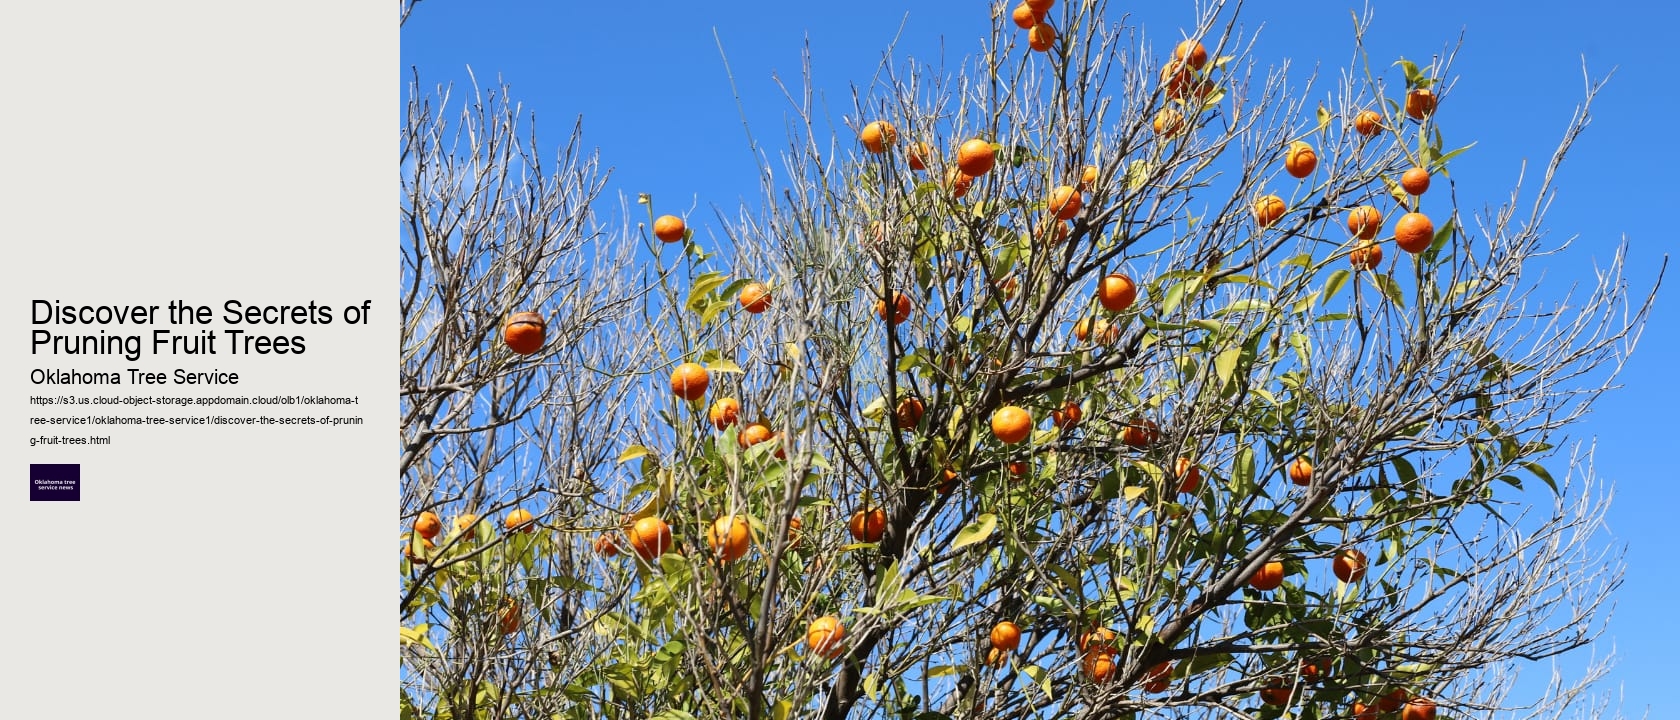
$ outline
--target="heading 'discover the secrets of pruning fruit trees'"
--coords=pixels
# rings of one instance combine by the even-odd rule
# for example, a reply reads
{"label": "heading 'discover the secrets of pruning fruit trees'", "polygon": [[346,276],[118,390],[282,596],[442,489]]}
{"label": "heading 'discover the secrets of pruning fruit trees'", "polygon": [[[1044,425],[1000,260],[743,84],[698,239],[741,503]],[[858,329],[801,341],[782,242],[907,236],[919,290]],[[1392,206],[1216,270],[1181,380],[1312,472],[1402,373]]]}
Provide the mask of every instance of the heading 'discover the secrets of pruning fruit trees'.
{"label": "heading 'discover the secrets of pruning fruit trees'", "polygon": [[[81,305],[38,299],[31,301],[31,356],[118,356],[135,363],[144,356],[303,355],[308,347],[307,338],[294,330],[301,325],[329,325],[335,322],[334,307],[311,299],[306,304],[262,305],[228,299],[218,308],[176,300],[164,305]],[[238,384],[238,373],[220,371],[198,372],[177,371],[173,376],[130,368],[126,373],[38,368],[31,369],[32,384],[162,384],[172,381],[178,384]],[[335,318],[348,325],[367,325],[371,311],[372,300],[344,306]]]}

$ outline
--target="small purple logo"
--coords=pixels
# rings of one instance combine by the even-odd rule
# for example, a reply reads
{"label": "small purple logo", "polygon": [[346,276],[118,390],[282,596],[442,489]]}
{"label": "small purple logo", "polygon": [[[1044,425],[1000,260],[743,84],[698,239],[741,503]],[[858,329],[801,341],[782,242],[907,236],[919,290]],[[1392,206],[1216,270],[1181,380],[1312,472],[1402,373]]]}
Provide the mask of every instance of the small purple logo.
{"label": "small purple logo", "polygon": [[80,501],[80,464],[30,464],[30,501]]}

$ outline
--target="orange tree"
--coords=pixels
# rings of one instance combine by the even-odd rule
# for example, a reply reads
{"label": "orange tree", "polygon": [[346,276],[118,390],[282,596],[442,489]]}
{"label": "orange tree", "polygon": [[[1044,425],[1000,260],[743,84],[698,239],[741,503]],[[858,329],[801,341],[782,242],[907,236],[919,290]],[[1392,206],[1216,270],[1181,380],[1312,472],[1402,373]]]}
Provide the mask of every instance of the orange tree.
{"label": "orange tree", "polygon": [[961,717],[1477,717],[1520,704],[1548,718],[1578,704],[1603,665],[1521,704],[1508,693],[1515,668],[1589,644],[1621,574],[1617,555],[1594,541],[1606,502],[1585,452],[1564,435],[1609,384],[1641,328],[1650,296],[1629,298],[1616,256],[1595,285],[1564,301],[1523,276],[1540,255],[1553,174],[1588,120],[1583,103],[1535,188],[1477,217],[1460,213],[1452,177],[1450,51],[1427,63],[1358,61],[1332,87],[1298,86],[1245,60],[1233,10],[1215,2],[1183,36],[1150,43],[1099,3],[1033,2],[993,9],[996,30],[982,52],[953,73],[905,60],[858,98],[836,145],[808,102],[762,200],[704,235],[640,197],[648,222],[601,224],[589,208],[599,175],[569,144],[553,170],[517,135],[515,112],[490,95],[449,123],[415,90],[405,131],[403,420],[402,707],[405,718]]}

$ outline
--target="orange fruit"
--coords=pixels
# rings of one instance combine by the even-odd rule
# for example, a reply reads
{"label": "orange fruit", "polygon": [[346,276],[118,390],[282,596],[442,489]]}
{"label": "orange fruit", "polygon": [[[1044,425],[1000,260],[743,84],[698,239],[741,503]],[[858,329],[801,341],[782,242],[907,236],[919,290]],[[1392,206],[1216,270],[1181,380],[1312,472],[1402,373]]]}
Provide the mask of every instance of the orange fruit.
{"label": "orange fruit", "polygon": [[1383,256],[1381,244],[1370,241],[1363,241],[1360,245],[1350,252],[1350,263],[1357,270],[1373,269],[1381,264]]}
{"label": "orange fruit", "polygon": [[699,399],[705,395],[709,382],[709,374],[705,368],[697,363],[688,362],[677,365],[670,378],[670,387],[673,394],[685,400],[691,401]]}
{"label": "orange fruit", "polygon": [[1251,211],[1257,223],[1262,227],[1268,227],[1274,224],[1287,212],[1287,208],[1283,200],[1275,194],[1269,194],[1256,199],[1253,204]]}
{"label": "orange fruit", "polygon": [[1311,660],[1303,659],[1300,662],[1300,675],[1302,679],[1307,682],[1316,682],[1320,676],[1320,672],[1317,663]]}
{"label": "orange fruit", "polygon": [[753,423],[743,428],[739,433],[737,439],[738,445],[743,449],[774,439],[774,433],[765,425],[761,423]]}
{"label": "orange fruit", "polygon": [[1068,400],[1061,409],[1053,410],[1051,414],[1054,425],[1065,431],[1076,427],[1082,419],[1082,409],[1076,401]]}
{"label": "orange fruit", "polygon": [[1019,647],[1021,640],[1021,629],[1012,621],[1001,621],[992,628],[989,635],[992,648],[1006,652],[1012,652]]}
{"label": "orange fruit", "polygon": [[453,522],[454,532],[458,534],[463,534],[472,530],[479,519],[476,514],[466,513],[455,518]]}
{"label": "orange fruit", "polygon": [[955,489],[957,482],[960,478],[960,474],[949,468],[943,469],[943,482],[935,489],[939,494],[944,495],[948,494]]}
{"label": "orange fruit", "polygon": [[1171,99],[1183,99],[1186,95],[1186,91],[1195,81],[1195,72],[1179,60],[1170,60],[1162,66],[1160,77],[1160,83],[1166,96]]}
{"label": "orange fruit", "polygon": [[1035,235],[1042,239],[1050,246],[1055,246],[1066,240],[1070,232],[1068,224],[1052,216],[1046,216],[1040,222]]}
{"label": "orange fruit", "polygon": [[811,651],[827,659],[833,659],[842,652],[845,629],[837,616],[827,615],[813,620],[808,626],[806,640]]}
{"label": "orange fruit", "polygon": [[498,618],[498,627],[503,635],[510,635],[516,633],[520,626],[520,606],[517,600],[508,597],[505,601]]}
{"label": "orange fruit", "polygon": [[1019,289],[1019,283],[1017,277],[1010,276],[998,281],[994,284],[998,291],[1006,298],[1012,298]]}
{"label": "orange fruit", "polygon": [[708,417],[717,429],[721,431],[737,423],[741,407],[739,401],[731,397],[719,398],[713,403],[708,412]]}
{"label": "orange fruit", "polygon": [[1134,417],[1122,430],[1121,439],[1124,444],[1134,448],[1145,448],[1151,446],[1158,440],[1159,434],[1158,426],[1153,421]]}
{"label": "orange fruit", "polygon": [[684,239],[686,232],[686,225],[682,218],[672,215],[663,215],[656,219],[653,227],[655,236],[662,241],[668,243],[680,242]]}
{"label": "orange fruit", "polygon": [[1200,488],[1201,476],[1199,467],[1190,459],[1186,457],[1181,457],[1176,460],[1174,471],[1175,475],[1180,481],[1178,492],[1182,494],[1189,494],[1194,493]]}
{"label": "orange fruit", "polygon": [[1433,720],[1436,716],[1436,706],[1433,701],[1422,697],[1413,697],[1403,706],[1401,714],[1402,720]]}
{"label": "orange fruit", "polygon": [[860,542],[871,543],[878,542],[884,534],[887,519],[884,509],[878,508],[874,508],[866,510],[858,510],[850,519],[848,527],[854,539]]}
{"label": "orange fruit", "polygon": [[1368,706],[1360,702],[1353,702],[1351,710],[1352,720],[1378,720],[1378,709],[1374,706]]}
{"label": "orange fruit", "polygon": [[1423,213],[1411,212],[1402,216],[1396,224],[1395,235],[1396,244],[1404,250],[1415,254],[1420,253],[1428,249],[1434,239],[1435,229],[1429,217]]}
{"label": "orange fruit", "polygon": [[503,328],[503,338],[506,345],[515,353],[521,355],[531,355],[538,351],[544,344],[545,322],[542,316],[534,312],[524,311],[508,316]]}
{"label": "orange fruit", "polygon": [[1283,706],[1288,704],[1291,696],[1291,688],[1284,686],[1281,680],[1277,678],[1272,678],[1267,681],[1267,686],[1259,691],[1260,699],[1267,704],[1277,706]]}
{"label": "orange fruit", "polygon": [[798,547],[802,536],[801,530],[802,526],[802,520],[797,514],[789,519],[787,535],[788,543],[787,548],[792,549]]}
{"label": "orange fruit", "polygon": [[1370,240],[1376,237],[1382,226],[1383,220],[1382,213],[1373,206],[1366,205],[1357,207],[1350,211],[1347,217],[1347,225],[1349,232],[1359,239],[1364,240]]}
{"label": "orange fruit", "polygon": [[504,527],[508,530],[528,533],[533,532],[536,528],[533,515],[528,511],[522,508],[516,508],[508,513],[504,518]]}
{"label": "orange fruit", "polygon": [[888,122],[877,120],[866,125],[860,134],[860,140],[868,152],[879,155],[896,142],[897,136],[896,128]]}
{"label": "orange fruit", "polygon": [[1020,461],[1008,463],[1007,470],[1011,476],[1018,477],[1025,477],[1030,471],[1031,467],[1028,462]]}
{"label": "orange fruit", "polygon": [[1182,62],[1192,69],[1199,70],[1205,66],[1208,60],[1208,53],[1205,47],[1198,41],[1194,39],[1187,39],[1180,42],[1173,51],[1173,59]]}
{"label": "orange fruit", "polygon": [[1390,713],[1395,712],[1400,709],[1410,696],[1404,688],[1395,688],[1378,699],[1378,708],[1385,713]]}
{"label": "orange fruit", "polygon": [[1125,275],[1120,273],[1111,273],[1098,282],[1097,299],[1104,308],[1111,312],[1123,312],[1135,302],[1137,293],[1137,287],[1133,281]]}
{"label": "orange fruit", "polygon": [[1019,27],[1023,29],[1030,29],[1043,19],[1042,15],[1034,11],[1031,6],[1024,2],[1014,8],[1011,14],[1013,22]]}
{"label": "orange fruit", "polygon": [[440,517],[432,511],[423,511],[416,519],[414,525],[414,532],[423,538],[429,540],[436,537],[442,531],[442,523]]}
{"label": "orange fruit", "polygon": [[[427,559],[436,546],[434,542],[428,538],[411,536],[404,544],[403,556],[415,565],[424,565],[428,563]],[[416,546],[420,547],[420,552],[416,552]]]}
{"label": "orange fruit", "polygon": [[891,325],[895,325],[903,322],[908,318],[912,308],[911,300],[907,294],[894,291],[893,296],[893,310],[889,319],[887,308],[887,302],[883,300],[878,300],[875,307],[876,315]]}
{"label": "orange fruit", "polygon": [[672,531],[669,525],[659,517],[651,516],[638,519],[628,532],[629,543],[638,556],[645,561],[651,561],[665,553],[672,546]]}
{"label": "orange fruit", "polygon": [[1165,691],[1170,686],[1170,677],[1174,664],[1170,661],[1163,661],[1150,668],[1146,675],[1144,688],[1146,692],[1157,693]]}
{"label": "orange fruit", "polygon": [[912,170],[917,171],[925,170],[928,159],[931,157],[932,151],[930,147],[925,143],[921,142],[917,142],[910,145],[907,152],[908,158],[908,163]]}
{"label": "orange fruit", "polygon": [[1280,561],[1269,561],[1259,570],[1249,578],[1249,585],[1257,590],[1264,591],[1271,591],[1280,586],[1285,576],[1284,564]]}
{"label": "orange fruit", "polygon": [[621,550],[617,540],[613,533],[609,532],[600,534],[593,543],[593,549],[599,555],[609,558],[615,557],[619,554]]}
{"label": "orange fruit", "polygon": [[1045,22],[1039,22],[1028,31],[1028,41],[1030,49],[1040,52],[1047,52],[1056,40],[1056,31],[1053,26]]}
{"label": "orange fruit", "polygon": [[1310,485],[1313,475],[1313,465],[1304,457],[1296,457],[1287,467],[1287,475],[1295,485],[1304,486]]}
{"label": "orange fruit", "polygon": [[1302,179],[1312,174],[1316,168],[1318,160],[1316,153],[1312,146],[1304,142],[1296,142],[1291,144],[1285,155],[1285,169],[1293,178]]}
{"label": "orange fruit", "polygon": [[1354,128],[1359,135],[1369,138],[1379,134],[1383,129],[1383,117],[1374,110],[1364,110],[1357,114],[1354,120]]}
{"label": "orange fruit", "polygon": [[1074,218],[1082,208],[1083,200],[1077,189],[1072,186],[1064,185],[1057,187],[1051,191],[1048,201],[1048,209],[1054,212],[1057,218],[1061,220],[1068,220]]}
{"label": "orange fruit", "polygon": [[1111,324],[1103,318],[1083,318],[1074,325],[1073,331],[1076,339],[1081,342],[1086,342],[1094,337],[1096,343],[1106,345],[1115,342],[1119,337],[1119,328]]}
{"label": "orange fruit", "polygon": [[995,648],[991,648],[987,650],[984,663],[990,667],[1001,667],[1006,663],[1009,652]]}
{"label": "orange fruit", "polygon": [[717,518],[707,532],[707,544],[724,562],[733,562],[746,554],[751,544],[750,527],[746,518],[738,515]]}
{"label": "orange fruit", "polygon": [[915,428],[919,423],[924,413],[924,404],[918,397],[906,397],[899,402],[895,411],[896,428]]}
{"label": "orange fruit", "polygon": [[1405,110],[1407,115],[1414,120],[1422,121],[1432,115],[1437,105],[1437,100],[1432,91],[1426,88],[1417,88],[1408,92],[1405,103]]}
{"label": "orange fruit", "polygon": [[1053,7],[1055,0],[1024,0],[1024,4],[1028,6],[1031,10],[1041,16],[1045,15]]}
{"label": "orange fruit", "polygon": [[1087,165],[1082,168],[1081,179],[1077,187],[1082,192],[1088,192],[1094,188],[1099,178],[1100,172],[1098,167],[1094,165]]}
{"label": "orange fruit", "polygon": [[1182,113],[1173,107],[1166,107],[1157,112],[1153,120],[1153,128],[1156,134],[1164,138],[1170,139],[1181,133],[1187,128],[1187,124]]}
{"label": "orange fruit", "polygon": [[1424,194],[1430,186],[1431,177],[1428,171],[1421,167],[1413,167],[1404,173],[1400,181],[1402,187],[1409,195],[1418,196]]}
{"label": "orange fruit", "polygon": [[1026,439],[1031,433],[1034,422],[1030,413],[1022,408],[1014,406],[1006,406],[995,411],[991,418],[991,428],[995,437],[1005,444],[1016,444]]}
{"label": "orange fruit", "polygon": [[972,178],[984,175],[992,169],[995,163],[995,154],[993,146],[987,141],[978,138],[965,141],[959,146],[957,154],[957,168],[964,174]]}
{"label": "orange fruit", "polygon": [[1361,580],[1367,570],[1368,564],[1365,554],[1356,549],[1349,548],[1338,551],[1333,562],[1333,571],[1336,577],[1344,582],[1352,583]]}
{"label": "orange fruit", "polygon": [[974,178],[964,173],[958,167],[949,167],[946,173],[946,186],[949,190],[953,199],[960,199],[970,190]]}
{"label": "orange fruit", "polygon": [[1100,683],[1111,681],[1117,675],[1117,668],[1112,653],[1108,652],[1087,653],[1082,662],[1083,670],[1091,680]]}
{"label": "orange fruit", "polygon": [[769,289],[763,283],[753,282],[743,287],[738,296],[738,301],[742,308],[749,313],[756,314],[762,313],[771,306],[771,297]]}

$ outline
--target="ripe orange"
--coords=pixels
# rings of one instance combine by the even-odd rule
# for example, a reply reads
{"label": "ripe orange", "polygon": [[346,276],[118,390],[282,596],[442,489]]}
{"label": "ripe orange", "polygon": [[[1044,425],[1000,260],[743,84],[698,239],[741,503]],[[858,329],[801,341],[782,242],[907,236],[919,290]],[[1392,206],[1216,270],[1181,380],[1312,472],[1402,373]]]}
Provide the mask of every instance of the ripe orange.
{"label": "ripe orange", "polygon": [[1349,260],[1355,270],[1365,270],[1374,268],[1381,264],[1383,256],[1381,244],[1371,241],[1363,241],[1360,245],[1350,252]]}
{"label": "ripe orange", "polygon": [[1174,664],[1170,661],[1163,661],[1150,668],[1146,675],[1144,688],[1146,692],[1157,693],[1165,691],[1170,686],[1170,677]]}
{"label": "ripe orange", "polygon": [[1018,648],[1021,640],[1021,630],[1016,624],[1010,621],[1001,621],[992,628],[989,635],[990,642],[993,648],[1005,652],[1012,652]]}
{"label": "ripe orange", "polygon": [[429,540],[436,537],[442,531],[442,523],[440,517],[432,511],[423,511],[416,519],[414,525],[414,532],[423,538]]}
{"label": "ripe orange", "polygon": [[1157,424],[1151,420],[1134,417],[1122,430],[1121,439],[1124,444],[1134,448],[1146,448],[1154,444],[1158,440],[1159,432]]}
{"label": "ripe orange", "polygon": [[1424,194],[1430,186],[1431,176],[1425,168],[1419,167],[1413,167],[1404,173],[1400,181],[1402,187],[1409,195],[1418,196]]}
{"label": "ripe orange", "polygon": [[806,640],[811,651],[827,659],[832,659],[836,657],[842,652],[845,633],[844,627],[837,616],[827,615],[814,620],[808,625]]}
{"label": "ripe orange", "polygon": [[1025,477],[1029,472],[1031,468],[1029,462],[1020,461],[1016,461],[1008,464],[1007,469],[1010,475],[1016,477]]}
{"label": "ripe orange", "polygon": [[465,513],[453,519],[454,533],[461,534],[470,532],[478,521],[478,515],[470,513]]}
{"label": "ripe orange", "polygon": [[896,142],[897,136],[896,128],[888,122],[877,120],[866,125],[860,134],[860,140],[868,152],[879,155]]}
{"label": "ripe orange", "polygon": [[1072,186],[1064,185],[1057,187],[1050,192],[1048,203],[1048,208],[1055,213],[1057,218],[1061,220],[1068,220],[1074,218],[1082,208],[1083,200],[1078,190]]}
{"label": "ripe orange", "polygon": [[522,508],[516,508],[508,513],[504,518],[504,527],[508,530],[529,533],[534,531],[536,527],[533,515],[528,511]]}
{"label": "ripe orange", "polygon": [[1175,463],[1174,474],[1180,481],[1178,492],[1182,494],[1193,494],[1200,488],[1201,476],[1199,467],[1190,459],[1186,457],[1179,457]]}
{"label": "ripe orange", "polygon": [[670,378],[670,387],[673,394],[685,400],[691,401],[704,397],[709,383],[709,375],[706,369],[697,363],[688,362],[677,365]]}
{"label": "ripe orange", "polygon": [[655,220],[653,230],[656,237],[665,243],[673,243],[682,241],[686,233],[686,225],[682,218],[672,215],[663,215]]}
{"label": "ripe orange", "polygon": [[738,301],[742,308],[749,313],[756,314],[762,313],[770,307],[772,301],[769,289],[763,283],[753,282],[743,287],[738,296]]}
{"label": "ripe orange", "polygon": [[1408,700],[1409,694],[1404,688],[1396,688],[1381,696],[1378,700],[1378,708],[1385,713],[1389,713],[1396,712]]}
{"label": "ripe orange", "polygon": [[1006,298],[1012,298],[1019,289],[1019,282],[1017,278],[1012,275],[995,282],[994,284],[998,291]]}
{"label": "ripe orange", "polygon": [[970,190],[974,178],[964,173],[958,167],[949,167],[946,173],[946,186],[949,190],[953,199],[960,199]]}
{"label": "ripe orange", "polygon": [[859,510],[851,517],[848,526],[853,538],[860,542],[871,543],[878,542],[884,534],[887,519],[884,509],[878,508],[873,508],[865,510]]}
{"label": "ripe orange", "polygon": [[1111,273],[1098,282],[1097,297],[1101,305],[1110,312],[1122,312],[1129,308],[1135,301],[1137,293],[1137,288],[1134,282],[1124,274],[1118,273]]}
{"label": "ripe orange", "polygon": [[[429,555],[436,547],[435,543],[428,538],[411,536],[404,544],[403,556],[415,565],[427,565]],[[416,546],[420,547],[420,552],[415,552]]]}
{"label": "ripe orange", "polygon": [[915,171],[925,171],[928,160],[932,155],[932,150],[926,143],[920,142],[915,142],[910,145],[907,152],[909,166]]}
{"label": "ripe orange", "polygon": [[1303,681],[1308,682],[1316,682],[1320,676],[1320,672],[1316,662],[1308,659],[1302,659],[1299,664],[1300,670],[1300,675]]}
{"label": "ripe orange", "polygon": [[1192,69],[1200,70],[1205,66],[1208,60],[1208,53],[1205,47],[1198,41],[1194,39],[1187,39],[1180,42],[1173,51],[1173,58],[1184,63]]}
{"label": "ripe orange", "polygon": [[1011,15],[1013,22],[1019,27],[1023,29],[1030,29],[1043,19],[1042,15],[1034,11],[1029,4],[1024,2],[1014,8]]}
{"label": "ripe orange", "polygon": [[1284,686],[1281,680],[1277,678],[1270,678],[1267,682],[1267,686],[1259,691],[1260,700],[1269,705],[1283,706],[1288,704],[1291,696],[1291,688]]}
{"label": "ripe orange", "polygon": [[1109,653],[1116,651],[1117,634],[1112,630],[1107,628],[1098,627],[1082,635],[1078,642],[1078,648],[1086,654]]}
{"label": "ripe orange", "polygon": [[773,434],[771,439],[778,443],[773,454],[776,459],[786,459],[787,440],[785,432],[778,431]]}
{"label": "ripe orange", "polygon": [[1181,133],[1187,128],[1187,124],[1182,113],[1173,107],[1166,107],[1157,112],[1153,121],[1153,128],[1156,134],[1163,138],[1170,139]]}
{"label": "ripe orange", "polygon": [[1111,652],[1096,652],[1087,654],[1082,661],[1083,670],[1091,680],[1100,683],[1107,682],[1115,678],[1118,669]]}
{"label": "ripe orange", "polygon": [[1088,192],[1094,188],[1099,178],[1100,172],[1098,167],[1094,165],[1085,165],[1082,170],[1081,179],[1077,187],[1082,192]]}
{"label": "ripe orange", "polygon": [[1075,338],[1081,342],[1085,342],[1093,337],[1096,344],[1107,345],[1117,341],[1119,337],[1119,328],[1113,325],[1103,318],[1084,318],[1077,322],[1073,329]]}
{"label": "ripe orange", "polygon": [[787,548],[793,549],[799,546],[802,535],[802,520],[797,514],[789,519],[787,535],[788,543]]}
{"label": "ripe orange", "polygon": [[1283,200],[1275,194],[1269,194],[1256,199],[1253,204],[1251,211],[1257,223],[1262,227],[1268,227],[1274,224],[1287,212],[1287,208]]}
{"label": "ripe orange", "polygon": [[1009,652],[995,648],[991,648],[987,650],[984,662],[989,667],[997,668],[1002,666],[1006,663]]}
{"label": "ripe orange", "polygon": [[1183,99],[1186,95],[1186,91],[1195,81],[1195,72],[1179,60],[1170,60],[1162,66],[1160,77],[1160,83],[1166,96],[1171,99]]}
{"label": "ripe orange", "polygon": [[733,562],[746,554],[751,544],[750,527],[746,518],[739,515],[719,517],[707,531],[707,544],[724,562]]}
{"label": "ripe orange", "polygon": [[629,543],[638,556],[645,561],[651,561],[663,554],[672,546],[672,531],[669,525],[656,515],[638,519],[628,532]]}
{"label": "ripe orange", "polygon": [[1070,231],[1068,224],[1052,216],[1045,216],[1040,222],[1035,235],[1043,240],[1048,246],[1056,246],[1067,239]]}
{"label": "ripe orange", "polygon": [[907,294],[893,291],[893,311],[889,319],[887,309],[887,302],[883,300],[878,300],[875,307],[876,315],[891,325],[895,325],[903,322],[908,318],[912,308],[911,300]]}
{"label": "ripe orange", "polygon": [[1336,577],[1344,582],[1352,583],[1361,580],[1367,569],[1368,563],[1365,554],[1356,549],[1349,548],[1338,551],[1333,562],[1333,571]]}
{"label": "ripe orange", "polygon": [[1041,16],[1045,15],[1053,7],[1055,0],[1024,0],[1024,3],[1034,12]]}
{"label": "ripe orange", "polygon": [[502,635],[510,635],[516,633],[520,626],[520,606],[517,600],[507,597],[498,618],[498,625]]}
{"label": "ripe orange", "polygon": [[1435,230],[1431,220],[1424,213],[1412,212],[1402,216],[1396,225],[1395,236],[1396,244],[1404,250],[1415,254],[1420,253],[1428,249],[1434,238]]}
{"label": "ripe orange", "polygon": [[959,146],[957,154],[957,167],[964,174],[972,178],[984,175],[992,169],[995,163],[995,154],[993,146],[987,141],[977,138],[966,141]]}
{"label": "ripe orange", "polygon": [[1405,110],[1408,116],[1414,120],[1422,121],[1432,115],[1437,105],[1437,100],[1432,91],[1426,88],[1417,88],[1408,92],[1405,103]]}
{"label": "ripe orange", "polygon": [[710,420],[719,431],[724,430],[738,422],[739,415],[741,408],[739,401],[731,397],[724,397],[714,402],[709,410],[708,415]]}
{"label": "ripe orange", "polygon": [[593,548],[596,553],[604,557],[609,558],[616,557],[621,551],[620,547],[614,533],[608,532],[599,535],[593,543]]}
{"label": "ripe orange", "polygon": [[1040,52],[1047,52],[1056,40],[1056,30],[1048,22],[1039,22],[1028,31],[1028,41],[1030,49]]}
{"label": "ripe orange", "polygon": [[991,428],[995,437],[1005,444],[1016,444],[1026,439],[1031,433],[1034,422],[1030,412],[1016,406],[1004,406],[993,413],[991,420]]}
{"label": "ripe orange", "polygon": [[503,338],[506,345],[515,353],[521,355],[529,355],[538,351],[544,344],[545,322],[542,316],[534,312],[525,311],[516,313],[508,317],[503,328]]}
{"label": "ripe orange", "polygon": [[1433,720],[1436,716],[1436,706],[1433,701],[1422,697],[1412,697],[1403,707],[1401,715],[1402,720]]}
{"label": "ripe orange", "polygon": [[1281,585],[1285,576],[1284,564],[1280,561],[1270,561],[1248,579],[1250,586],[1261,591],[1272,591]]}
{"label": "ripe orange", "polygon": [[1315,150],[1308,144],[1304,142],[1296,142],[1291,144],[1285,156],[1285,170],[1293,177],[1299,179],[1305,178],[1313,173],[1316,168],[1318,160]]}
{"label": "ripe orange", "polygon": [[1383,131],[1383,117],[1374,110],[1364,110],[1357,114],[1354,120],[1354,128],[1359,135],[1366,137],[1373,137]]}
{"label": "ripe orange", "polygon": [[774,439],[774,434],[769,427],[761,423],[752,423],[741,429],[737,437],[738,446],[745,449],[757,444]]}
{"label": "ripe orange", "polygon": [[1383,220],[1382,213],[1373,206],[1366,205],[1354,208],[1347,216],[1347,225],[1349,232],[1359,239],[1364,240],[1370,240],[1376,237],[1382,226]]}
{"label": "ripe orange", "polygon": [[941,495],[949,494],[956,486],[960,476],[957,472],[950,468],[943,469],[943,481],[935,490]]}
{"label": "ripe orange", "polygon": [[923,402],[917,397],[906,397],[898,403],[895,412],[896,427],[901,429],[908,428],[915,428],[919,423],[924,413],[925,408]]}
{"label": "ripe orange", "polygon": [[1374,706],[1368,706],[1360,702],[1353,702],[1351,710],[1352,720],[1378,720],[1378,709]]}
{"label": "ripe orange", "polygon": [[1289,478],[1295,485],[1304,486],[1310,485],[1313,475],[1313,465],[1304,457],[1297,457],[1288,465],[1287,472]]}
{"label": "ripe orange", "polygon": [[1077,426],[1082,418],[1082,410],[1079,404],[1072,400],[1068,400],[1061,409],[1053,410],[1052,415],[1053,424],[1064,431],[1069,430]]}

